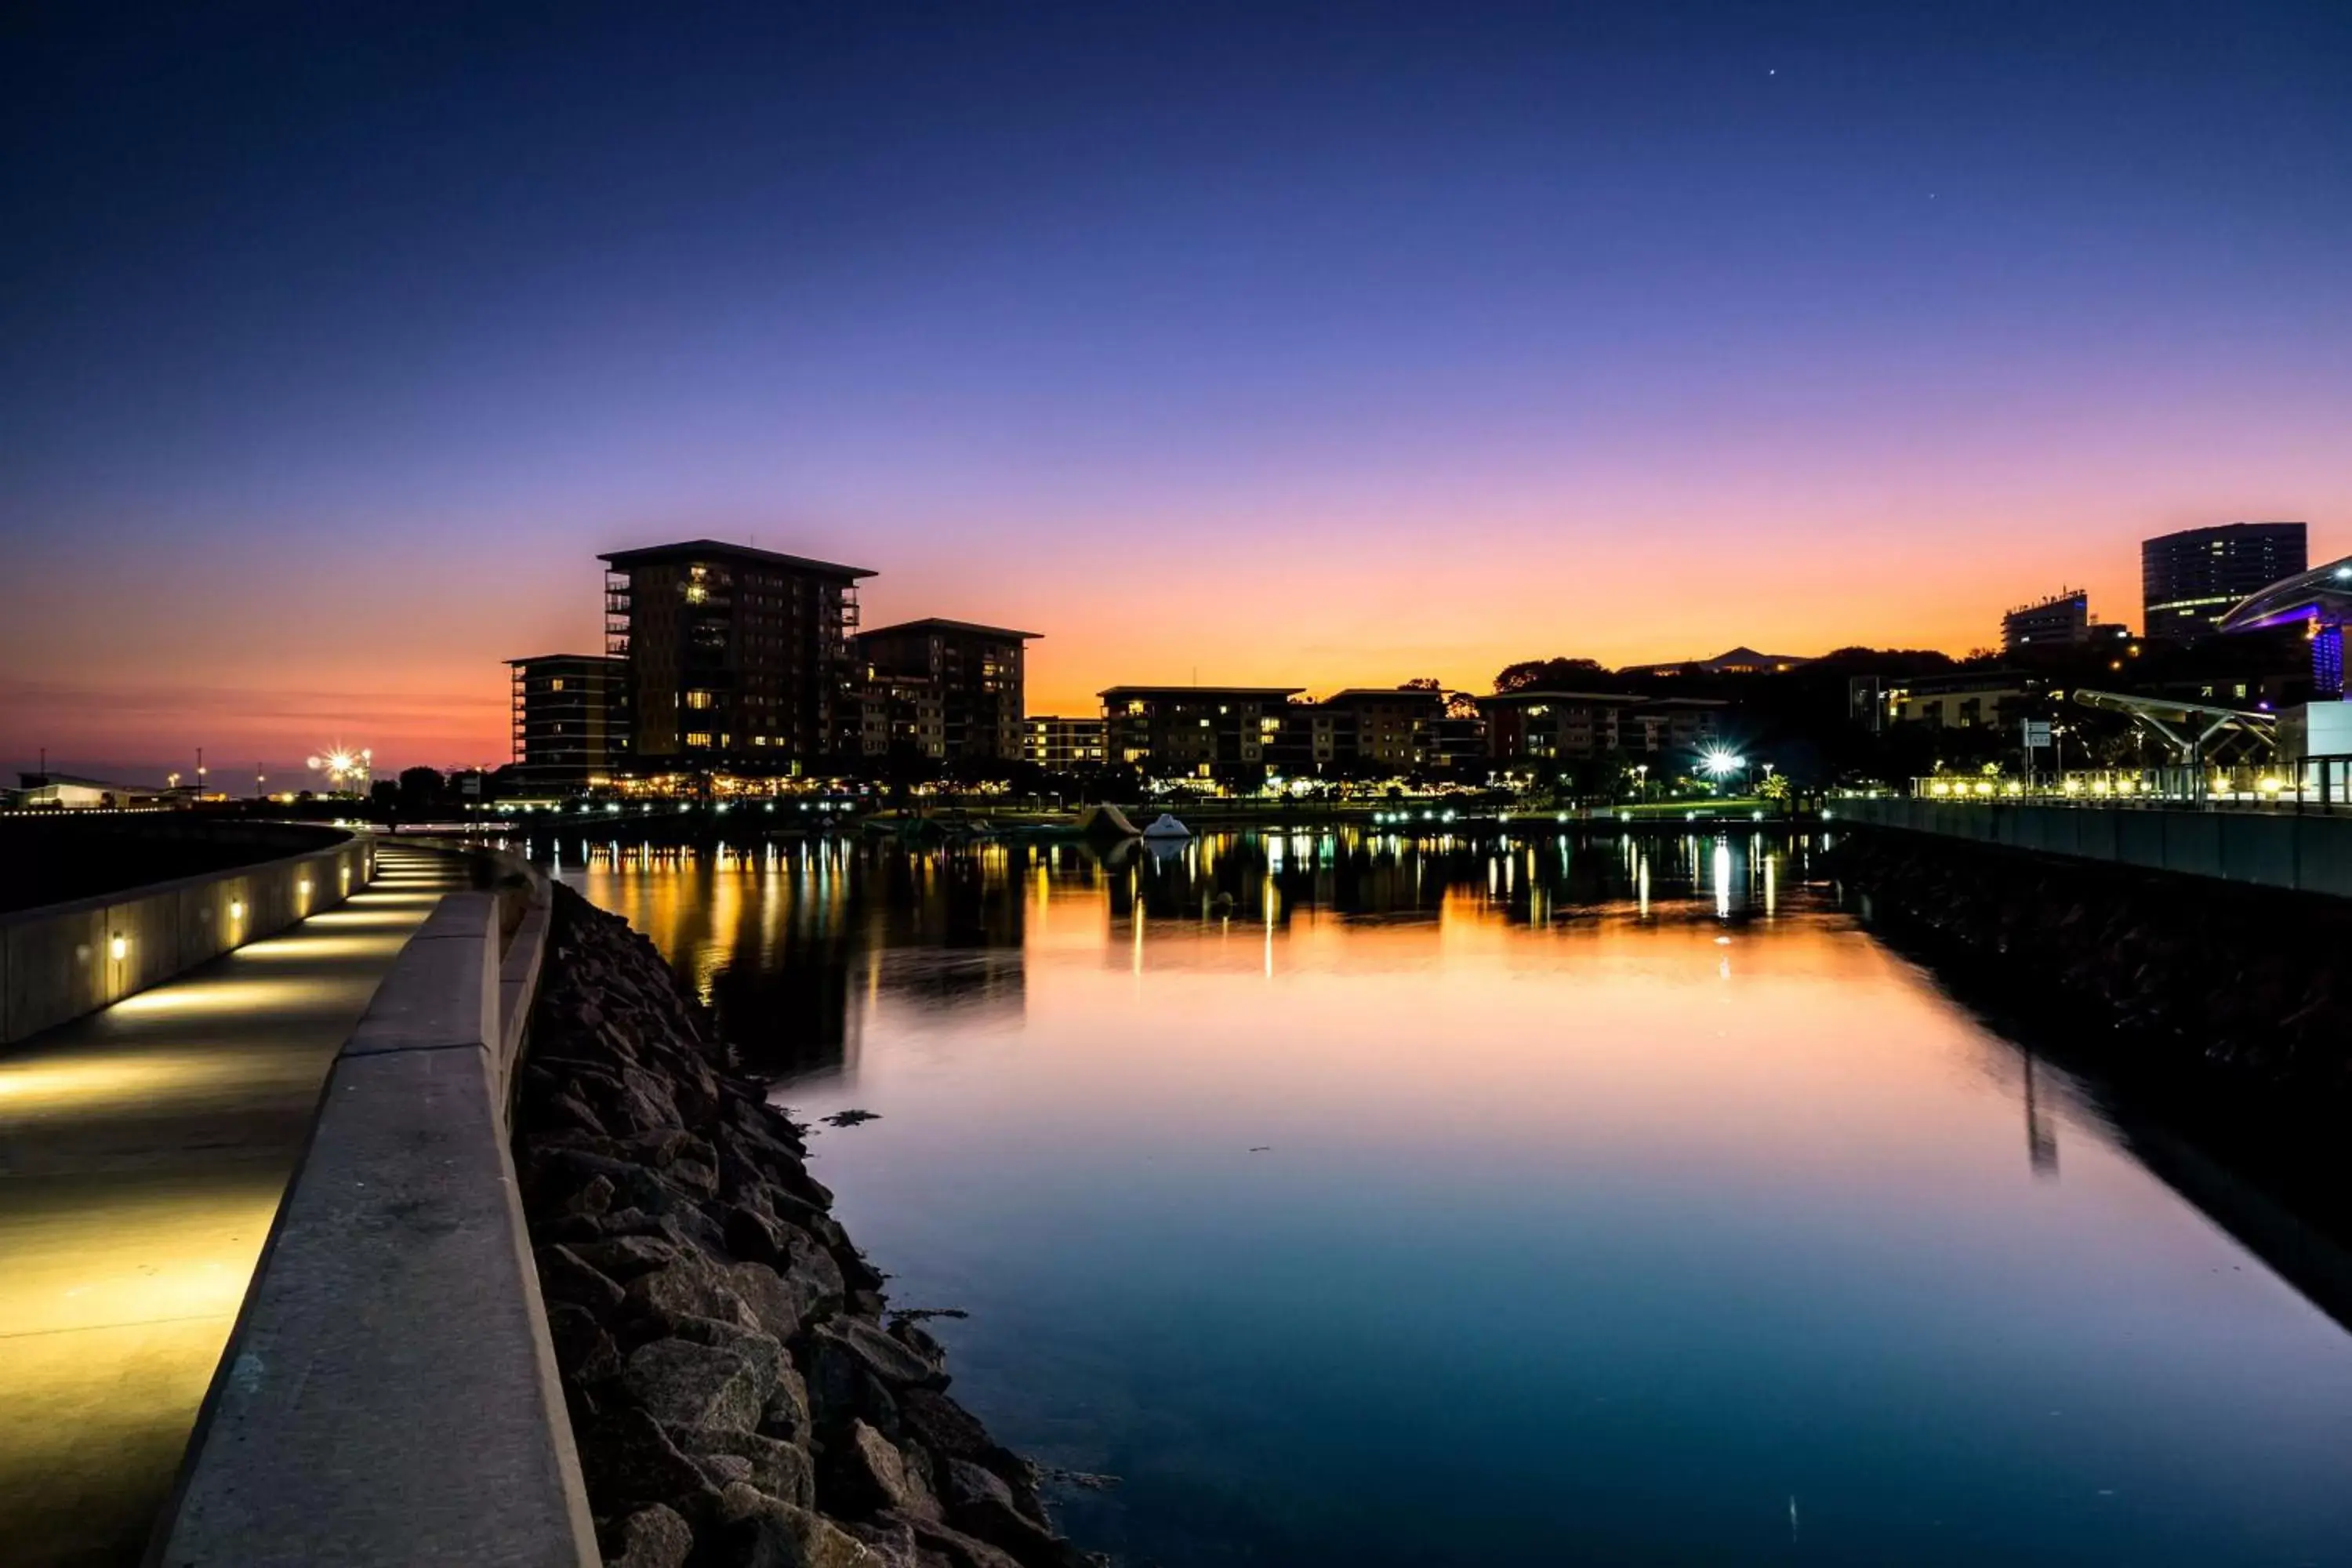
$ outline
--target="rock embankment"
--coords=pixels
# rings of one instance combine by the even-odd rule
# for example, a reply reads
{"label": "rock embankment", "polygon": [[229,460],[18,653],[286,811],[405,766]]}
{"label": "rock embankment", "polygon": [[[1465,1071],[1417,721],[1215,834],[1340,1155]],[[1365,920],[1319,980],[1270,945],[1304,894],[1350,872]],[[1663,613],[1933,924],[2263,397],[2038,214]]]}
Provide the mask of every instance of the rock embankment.
{"label": "rock embankment", "polygon": [[888,1315],[882,1280],[830,1214],[831,1194],[807,1173],[802,1129],[765,1103],[760,1086],[731,1077],[698,1012],[649,941],[561,888],[518,1099],[516,1152],[548,1319],[601,1546],[610,1568],[685,1568],[733,1563],[774,1568],[1066,1568],[1100,1563],[1055,1534],[1030,1463],[1002,1447],[949,1394],[943,1349],[908,1316]]}

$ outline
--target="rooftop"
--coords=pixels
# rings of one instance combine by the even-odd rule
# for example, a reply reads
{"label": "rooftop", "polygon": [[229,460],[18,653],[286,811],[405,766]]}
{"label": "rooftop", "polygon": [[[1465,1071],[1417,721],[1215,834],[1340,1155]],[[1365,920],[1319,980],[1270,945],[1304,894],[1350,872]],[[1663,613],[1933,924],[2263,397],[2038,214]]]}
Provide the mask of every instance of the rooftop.
{"label": "rooftop", "polygon": [[1041,639],[1044,634],[950,618],[924,617],[885,626],[866,629],[860,636],[869,638],[899,634],[941,632],[961,633],[1011,639]]}
{"label": "rooftop", "polygon": [[502,662],[511,667],[518,667],[562,661],[572,662],[590,662],[619,665],[627,662],[624,656],[596,654],[552,653],[508,659]]}
{"label": "rooftop", "polygon": [[729,561],[763,564],[800,572],[851,580],[874,576],[874,571],[708,539],[701,539],[604,553],[598,557],[611,566],[625,567],[697,560]]}
{"label": "rooftop", "polygon": [[1290,688],[1169,684],[1165,685],[1122,685],[1102,689],[1097,696],[1106,700],[1125,698],[1160,696],[1214,698],[1221,697],[1267,700],[1286,700],[1303,691],[1304,688]]}

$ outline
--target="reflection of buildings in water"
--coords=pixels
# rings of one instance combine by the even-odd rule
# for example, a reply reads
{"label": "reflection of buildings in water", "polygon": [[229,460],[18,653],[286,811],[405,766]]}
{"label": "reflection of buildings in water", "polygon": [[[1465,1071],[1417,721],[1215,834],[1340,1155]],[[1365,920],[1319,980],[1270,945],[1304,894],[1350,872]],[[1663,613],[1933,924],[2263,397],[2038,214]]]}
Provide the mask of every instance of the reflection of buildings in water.
{"label": "reflection of buildings in water", "polygon": [[2029,1167],[2038,1178],[2055,1179],[2058,1174],[2058,1155],[2054,1124],[2042,1111],[2038,1104],[2035,1058],[2030,1050],[2022,1053],[2023,1094]]}
{"label": "reflection of buildings in water", "polygon": [[1281,929],[1295,912],[1326,910],[1358,920],[1434,920],[1447,907],[1529,926],[1585,918],[1613,903],[1635,903],[1648,916],[1654,898],[1681,916],[1742,921],[1777,917],[1784,889],[1803,885],[1811,841],[1783,830],[1589,836],[1573,832],[1474,838],[1444,836],[1423,839],[1346,829],[1204,836],[1163,855],[1117,848],[1099,858],[1112,922],[1160,922],[1170,936],[1204,922],[1247,921]]}

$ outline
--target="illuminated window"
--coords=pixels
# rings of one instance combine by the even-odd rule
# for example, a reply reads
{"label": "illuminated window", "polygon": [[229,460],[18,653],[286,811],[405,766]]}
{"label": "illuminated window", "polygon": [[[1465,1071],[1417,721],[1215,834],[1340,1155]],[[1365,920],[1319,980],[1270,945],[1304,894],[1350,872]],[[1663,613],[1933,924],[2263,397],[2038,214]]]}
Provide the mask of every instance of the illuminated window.
{"label": "illuminated window", "polygon": [[549,690],[553,691],[562,691],[564,688],[564,680],[561,678],[553,678],[549,683]]}
{"label": "illuminated window", "polygon": [[708,690],[698,689],[688,691],[686,699],[686,707],[695,710],[707,710],[713,706],[713,693]]}
{"label": "illuminated window", "polygon": [[708,732],[688,732],[685,737],[685,744],[691,748],[709,748],[711,743],[711,735]]}

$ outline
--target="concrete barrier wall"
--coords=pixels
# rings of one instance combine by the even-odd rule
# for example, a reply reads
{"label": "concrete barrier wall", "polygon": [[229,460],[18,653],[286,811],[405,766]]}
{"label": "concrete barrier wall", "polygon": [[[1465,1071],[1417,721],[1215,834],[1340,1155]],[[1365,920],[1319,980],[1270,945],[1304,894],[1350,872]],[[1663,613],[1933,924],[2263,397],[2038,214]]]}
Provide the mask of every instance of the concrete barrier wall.
{"label": "concrete barrier wall", "polygon": [[404,949],[330,1073],[310,1143],[285,1198],[148,1560],[173,1568],[461,1563],[591,1568],[599,1562],[511,1163],[508,1099],[547,936],[546,884],[533,880],[532,900],[502,954],[497,892],[446,895]]}
{"label": "concrete barrier wall", "polygon": [[1967,805],[1912,798],[1842,800],[1830,804],[1829,825],[1859,824],[2252,885],[2352,898],[2352,817],[2321,815],[2000,804]]}
{"label": "concrete barrier wall", "polygon": [[10,1044],[120,1000],[342,901],[373,877],[374,842],[368,837],[345,835],[340,843],[283,858],[0,916],[0,1045]]}

